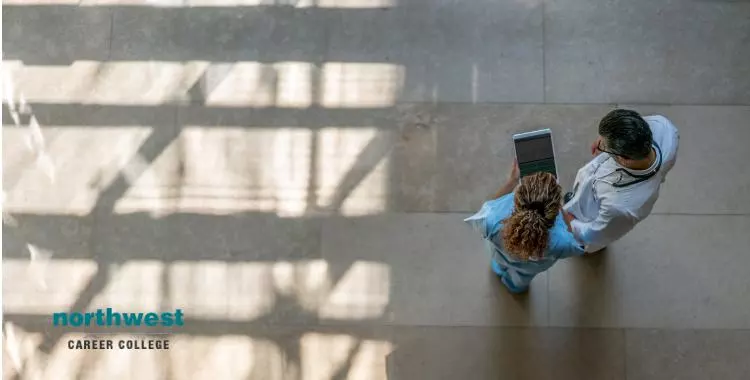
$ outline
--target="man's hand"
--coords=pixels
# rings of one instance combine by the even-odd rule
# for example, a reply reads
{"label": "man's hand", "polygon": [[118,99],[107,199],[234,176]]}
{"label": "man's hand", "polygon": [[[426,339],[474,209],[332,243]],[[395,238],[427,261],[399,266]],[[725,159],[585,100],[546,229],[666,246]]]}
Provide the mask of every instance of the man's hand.
{"label": "man's hand", "polygon": [[599,148],[601,140],[602,139],[601,136],[598,136],[596,140],[592,143],[590,149],[591,149],[591,153],[594,157],[595,156],[599,153]]}
{"label": "man's hand", "polygon": [[572,233],[572,229],[571,222],[576,219],[575,218],[572,214],[564,210],[562,210],[562,215],[568,229],[568,231]]}

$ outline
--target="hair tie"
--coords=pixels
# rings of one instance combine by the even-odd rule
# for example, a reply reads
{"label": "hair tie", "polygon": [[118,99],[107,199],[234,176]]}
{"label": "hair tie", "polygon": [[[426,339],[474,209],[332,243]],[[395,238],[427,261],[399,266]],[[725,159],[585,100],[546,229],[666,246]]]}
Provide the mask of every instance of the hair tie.
{"label": "hair tie", "polygon": [[545,203],[541,202],[533,202],[529,204],[528,204],[526,208],[527,209],[531,211],[533,211],[539,214],[540,216],[545,217],[546,215],[546,207]]}

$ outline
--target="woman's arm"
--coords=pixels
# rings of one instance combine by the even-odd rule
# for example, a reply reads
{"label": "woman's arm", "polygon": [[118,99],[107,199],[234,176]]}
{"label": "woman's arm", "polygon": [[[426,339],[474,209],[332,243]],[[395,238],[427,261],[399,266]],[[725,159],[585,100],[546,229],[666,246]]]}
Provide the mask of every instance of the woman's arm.
{"label": "woman's arm", "polygon": [[506,195],[512,192],[517,184],[517,181],[515,181],[507,180],[497,191],[490,199],[490,200],[494,200]]}
{"label": "woman's arm", "polygon": [[509,176],[506,181],[490,199],[491,200],[497,199],[512,192],[515,188],[518,183],[520,175],[518,165],[516,160],[514,160],[512,166]]}

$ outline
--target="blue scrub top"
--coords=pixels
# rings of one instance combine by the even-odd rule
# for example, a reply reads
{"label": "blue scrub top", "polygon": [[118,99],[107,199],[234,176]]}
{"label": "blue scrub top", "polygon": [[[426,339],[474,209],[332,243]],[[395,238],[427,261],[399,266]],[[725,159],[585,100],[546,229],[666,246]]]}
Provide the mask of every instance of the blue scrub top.
{"label": "blue scrub top", "polygon": [[[479,212],[473,216],[465,220],[487,240],[488,248],[493,252],[493,259],[505,270],[515,272],[526,280],[519,279],[519,282],[527,284],[535,275],[549,269],[558,259],[583,255],[584,251],[583,247],[568,230],[561,213],[557,215],[555,222],[549,233],[548,247],[543,257],[537,260],[531,259],[525,261],[517,259],[510,255],[505,253],[501,232],[503,227],[503,221],[511,215],[514,208],[514,192],[497,199],[485,202]],[[517,285],[522,285],[515,281]]]}

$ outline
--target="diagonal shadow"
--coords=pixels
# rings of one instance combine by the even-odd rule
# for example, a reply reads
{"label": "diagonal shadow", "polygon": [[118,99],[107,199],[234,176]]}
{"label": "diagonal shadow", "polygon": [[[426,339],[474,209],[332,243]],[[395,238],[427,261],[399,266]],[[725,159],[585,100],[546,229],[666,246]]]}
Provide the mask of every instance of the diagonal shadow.
{"label": "diagonal shadow", "polygon": [[220,85],[224,82],[230,73],[234,65],[229,63],[210,63],[208,66],[200,76],[188,90],[187,95],[190,104],[199,104],[204,105],[208,99],[209,95]]}
{"label": "diagonal shadow", "polygon": [[[122,168],[115,179],[103,190],[99,194],[90,216],[109,216],[114,210],[116,202],[131,188],[132,182],[141,176],[146,170],[165,150],[179,136],[180,130],[174,122],[171,126],[165,127],[154,127],[151,133],[125,165],[124,169],[128,171],[127,176]],[[96,229],[96,222],[94,226]]]}
{"label": "diagonal shadow", "polygon": [[395,145],[394,137],[390,133],[383,131],[379,131],[368,143],[364,149],[359,153],[354,163],[340,181],[329,205],[323,207],[324,211],[334,212],[339,211],[345,201],[357,187],[391,151]]}
{"label": "diagonal shadow", "polygon": [[362,341],[359,339],[355,346],[347,353],[347,357],[346,362],[342,364],[336,372],[331,376],[331,380],[346,380],[348,375],[351,370],[356,355],[362,347]]}

